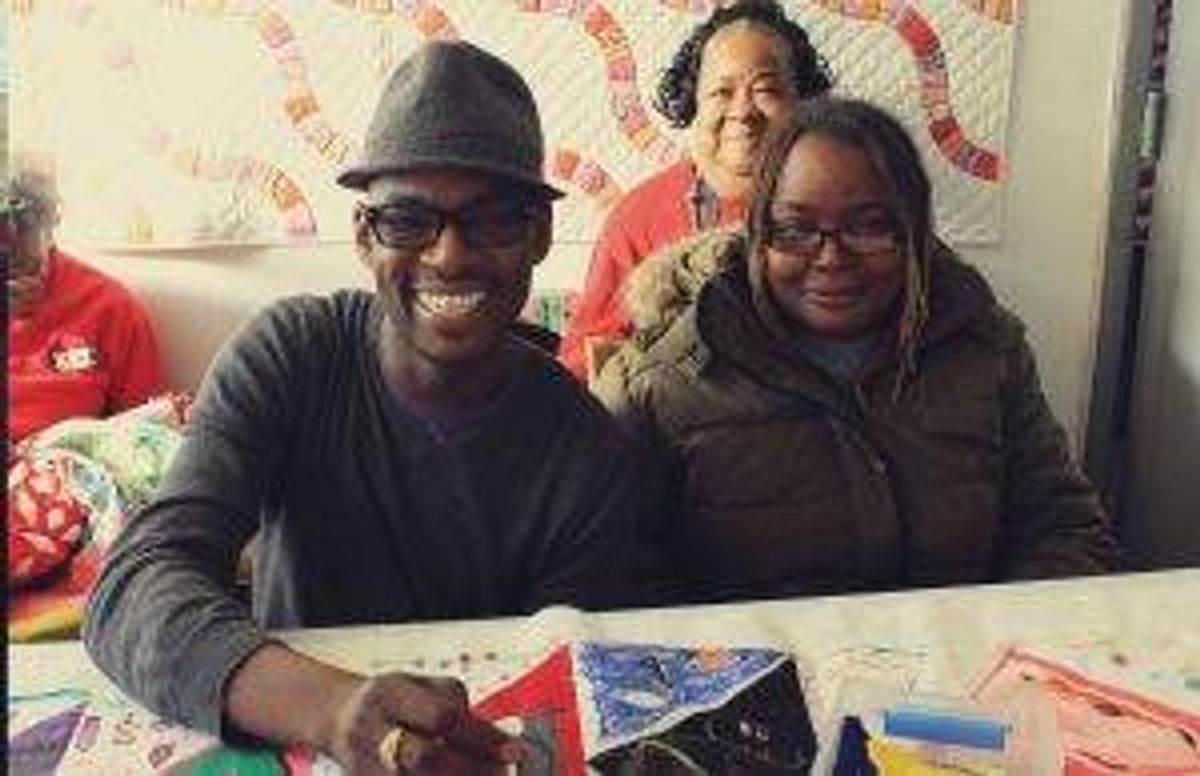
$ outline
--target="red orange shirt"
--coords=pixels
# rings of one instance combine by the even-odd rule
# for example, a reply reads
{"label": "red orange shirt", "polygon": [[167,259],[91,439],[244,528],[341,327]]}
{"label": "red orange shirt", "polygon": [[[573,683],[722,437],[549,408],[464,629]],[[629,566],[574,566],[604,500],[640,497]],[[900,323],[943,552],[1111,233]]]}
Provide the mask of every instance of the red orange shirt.
{"label": "red orange shirt", "polygon": [[[615,205],[598,235],[583,289],[569,320],[560,346],[559,359],[582,380],[586,374],[585,342],[590,338],[610,339],[627,337],[633,330],[622,297],[624,282],[640,262],[662,249],[707,228],[738,223],[745,215],[745,202],[721,199],[703,206],[697,202],[699,181],[693,163],[684,160],[667,167],[638,184]],[[697,212],[711,206],[713,213]]]}
{"label": "red orange shirt", "polygon": [[161,364],[154,333],[143,307],[122,284],[58,250],[51,250],[45,295],[28,316],[8,320],[8,379],[9,439],[12,443],[61,420],[74,417],[102,417],[136,405],[162,390]]}

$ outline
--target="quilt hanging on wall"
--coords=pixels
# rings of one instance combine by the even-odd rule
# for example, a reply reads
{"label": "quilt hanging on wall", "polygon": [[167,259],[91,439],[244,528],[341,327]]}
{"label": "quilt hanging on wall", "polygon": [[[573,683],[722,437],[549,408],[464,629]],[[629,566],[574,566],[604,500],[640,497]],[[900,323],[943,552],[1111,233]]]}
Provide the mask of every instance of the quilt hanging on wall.
{"label": "quilt hanging on wall", "polygon": [[[659,74],[690,29],[710,12],[717,0],[8,0],[12,147],[52,160],[65,203],[61,235],[68,241],[111,249],[190,247],[209,244],[264,244],[349,239],[352,196],[332,183],[337,170],[354,158],[375,99],[395,63],[426,38],[466,38],[510,60],[527,76],[541,107],[547,136],[548,176],[570,196],[557,208],[556,238],[563,242],[590,242],[606,210],[623,191],[683,153],[684,138],[652,110],[650,100]],[[900,116],[921,144],[935,184],[940,230],[953,242],[992,242],[1001,237],[1005,152],[1016,30],[1016,0],[783,0],[791,16],[804,25],[836,76],[838,92],[876,100]]]}

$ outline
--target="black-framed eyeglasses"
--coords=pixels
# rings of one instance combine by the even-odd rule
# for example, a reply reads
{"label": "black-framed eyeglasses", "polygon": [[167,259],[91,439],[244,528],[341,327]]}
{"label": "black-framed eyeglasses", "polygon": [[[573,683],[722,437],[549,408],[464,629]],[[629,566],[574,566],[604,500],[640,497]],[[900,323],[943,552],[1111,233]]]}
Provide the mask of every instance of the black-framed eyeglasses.
{"label": "black-framed eyeglasses", "polygon": [[472,249],[505,249],[519,246],[532,235],[534,226],[542,216],[548,204],[544,201],[526,197],[487,197],[453,210],[443,209],[417,198],[403,198],[376,205],[359,204],[360,212],[377,240],[383,245],[396,250],[415,252],[426,250],[436,243],[447,224],[453,223],[461,239]]}
{"label": "black-framed eyeglasses", "polygon": [[27,227],[35,221],[35,210],[29,201],[22,197],[9,194],[0,199],[0,219],[4,224],[16,227]]}
{"label": "black-framed eyeglasses", "polygon": [[852,220],[838,227],[826,229],[807,221],[796,219],[776,219],[769,216],[767,226],[767,246],[784,253],[806,257],[814,257],[820,254],[827,240],[832,240],[845,253],[855,256],[870,256],[897,250],[900,246],[900,229],[893,218],[881,216]]}

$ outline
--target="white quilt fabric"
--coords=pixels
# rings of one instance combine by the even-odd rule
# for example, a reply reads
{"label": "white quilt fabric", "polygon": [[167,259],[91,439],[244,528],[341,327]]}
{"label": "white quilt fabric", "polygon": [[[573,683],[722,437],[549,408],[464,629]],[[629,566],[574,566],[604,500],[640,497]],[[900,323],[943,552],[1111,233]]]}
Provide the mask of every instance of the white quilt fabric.
{"label": "white quilt fabric", "polygon": [[[427,37],[465,37],[507,58],[527,75],[544,112],[551,177],[571,194],[558,210],[557,240],[567,243],[590,243],[605,211],[621,192],[681,153],[682,141],[649,107],[657,76],[687,32],[711,10],[712,0],[85,0],[23,0],[9,4],[12,148],[48,154],[56,163],[66,203],[62,234],[69,240],[97,246],[158,248],[348,239],[350,195],[333,185],[334,173],[353,156],[379,89],[394,63]],[[792,16],[804,25],[833,67],[840,92],[873,99],[895,110],[921,142],[936,186],[940,226],[952,242],[991,242],[1001,238],[1005,153],[1016,36],[1016,0],[784,0]]]}

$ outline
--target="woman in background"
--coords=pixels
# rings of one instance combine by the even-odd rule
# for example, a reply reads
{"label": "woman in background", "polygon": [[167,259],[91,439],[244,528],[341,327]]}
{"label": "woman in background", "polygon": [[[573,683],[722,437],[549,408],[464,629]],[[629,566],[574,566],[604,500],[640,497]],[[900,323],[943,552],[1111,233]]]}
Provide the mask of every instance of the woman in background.
{"label": "woman in background", "polygon": [[138,405],[162,390],[160,358],[150,321],[139,301],[120,283],[59,249],[53,234],[59,219],[59,199],[52,177],[34,167],[21,162],[0,194],[4,209],[0,221],[0,246],[6,254],[8,318],[8,436],[10,445],[64,419],[82,417],[103,417]]}
{"label": "woman in background", "polygon": [[998,303],[982,276],[951,253],[932,231],[931,189],[916,147],[901,125],[884,111],[858,100],[807,100],[767,144],[756,180],[745,237],[716,234],[669,254],[678,272],[655,270],[659,277],[677,278],[698,266],[716,275],[699,289],[697,301],[640,332],[607,363],[596,386],[599,395],[640,442],[655,474],[644,546],[674,601],[708,601],[827,593],[1105,572],[1115,567],[1116,547],[1096,492],[1069,457],[1066,436],[1049,411],[1022,323]]}
{"label": "woman in background", "polygon": [[785,120],[802,99],[826,93],[832,85],[828,69],[801,26],[790,20],[775,0],[746,0],[717,8],[683,43],[659,81],[655,106],[673,127],[688,129],[689,157],[653,175],[626,194],[611,211],[598,236],[584,288],[564,334],[559,357],[579,378],[589,377],[589,352],[601,352],[630,333],[628,315],[621,303],[621,288],[628,273],[644,258],[693,234],[743,221],[756,163],[768,130]]}

